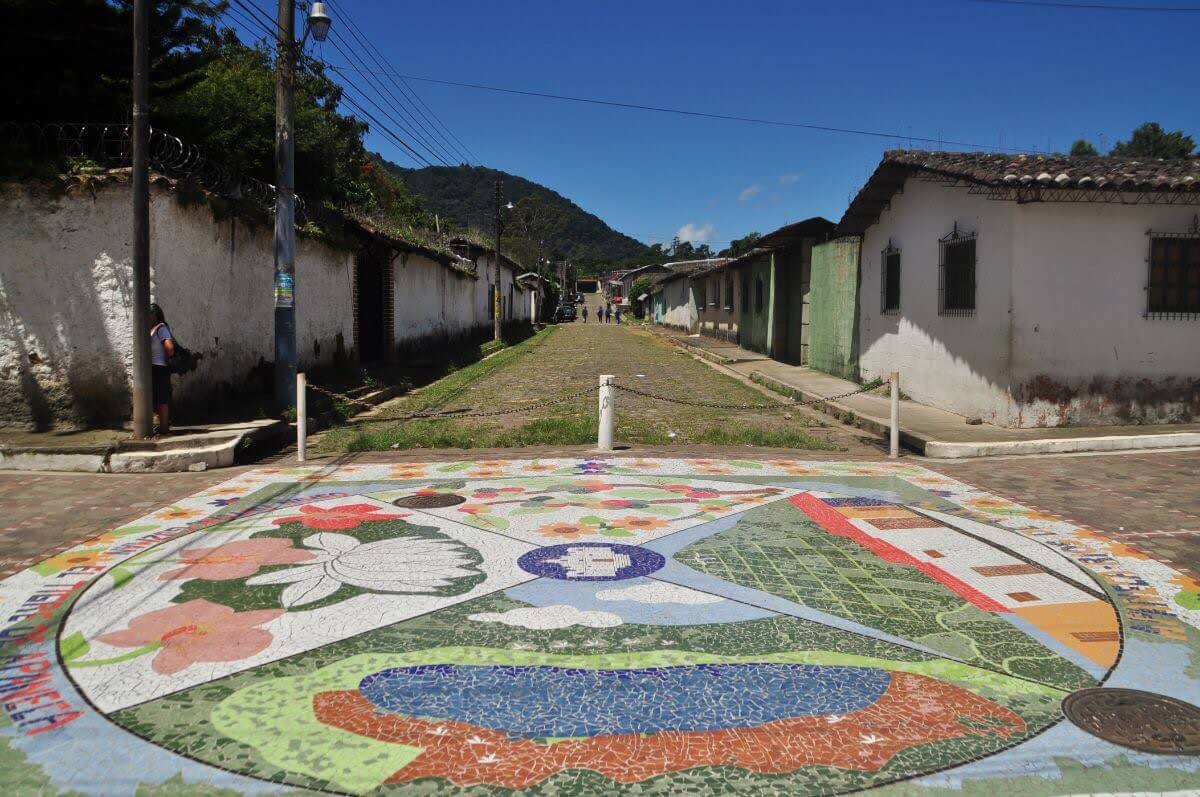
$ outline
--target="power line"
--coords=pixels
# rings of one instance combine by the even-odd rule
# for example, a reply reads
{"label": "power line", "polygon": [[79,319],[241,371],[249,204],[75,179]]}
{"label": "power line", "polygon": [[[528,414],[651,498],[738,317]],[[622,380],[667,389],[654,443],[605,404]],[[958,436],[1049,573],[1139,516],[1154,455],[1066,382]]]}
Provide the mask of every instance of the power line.
{"label": "power line", "polygon": [[[430,139],[418,131],[424,129],[421,123],[405,108],[399,104],[394,92],[390,90],[378,79],[368,74],[366,78],[379,98],[385,102],[398,114],[407,118],[413,127],[388,114],[392,121],[403,129],[430,154],[448,166],[449,162],[444,156],[444,151],[432,143]],[[339,36],[328,40],[343,57],[349,59],[356,58],[347,54],[347,50],[354,46]],[[337,73],[343,82],[350,83],[348,76],[336,67],[330,67]],[[363,94],[362,87],[356,87]],[[342,44],[347,46],[343,50]],[[455,158],[451,154],[450,159]]]}
{"label": "power line", "polygon": [[[401,90],[402,95],[406,95],[425,109],[434,121],[430,123],[430,127],[455,155],[461,157],[466,163],[479,162],[474,154],[407,82],[392,75],[392,84]],[[344,19],[352,34],[365,45],[371,58],[381,70],[394,70],[377,46],[368,38],[341,5],[340,0],[337,6],[330,5],[340,19]],[[457,146],[448,139],[446,134],[456,142]]]}
{"label": "power line", "polygon": [[268,28],[260,21],[247,12],[236,6],[231,5],[227,6],[224,13],[228,15],[244,28],[254,33],[260,34],[265,38],[273,42],[278,39],[274,31]]}
{"label": "power line", "polygon": [[[406,133],[420,146],[437,160],[441,161],[445,165],[450,165],[440,152],[428,142],[425,138],[394,116],[386,109],[382,107],[361,87],[349,79],[340,69],[331,66],[332,71],[337,72],[344,85],[352,87],[391,121]],[[379,93],[380,98],[391,105],[394,110],[398,110],[390,93],[385,91]],[[335,39],[329,40],[343,57],[350,58],[346,52]]]}
{"label": "power line", "polygon": [[406,150],[416,163],[426,166],[434,165],[426,158],[415,150],[406,142],[384,125],[350,96],[343,97],[357,112],[362,114],[370,121],[374,123],[379,131],[390,138]]}
{"label": "power line", "polygon": [[[248,0],[231,0],[241,11],[258,25],[260,29],[265,29],[268,37],[274,40],[278,40],[279,34],[278,20],[272,17],[262,9]],[[227,10],[232,10],[233,6],[229,6]]]}
{"label": "power line", "polygon": [[1116,5],[1089,3],[1055,2],[1050,0],[968,0],[969,2],[989,4],[1039,7],[1075,10],[1090,10],[1132,12],[1170,13],[1195,13],[1200,12],[1200,7],[1150,6],[1124,5]]}
{"label": "power line", "polygon": [[[698,118],[703,118],[818,131],[865,136],[893,140],[905,140],[931,144],[956,146],[987,150],[1001,150],[998,146],[911,135],[905,133],[876,131],[799,122],[787,121],[666,107],[557,94],[539,91],[516,89],[396,73],[390,73],[404,79],[492,92],[637,110],[656,112]],[[370,71],[341,66],[352,71]],[[338,69],[337,65],[329,64],[331,68]]]}

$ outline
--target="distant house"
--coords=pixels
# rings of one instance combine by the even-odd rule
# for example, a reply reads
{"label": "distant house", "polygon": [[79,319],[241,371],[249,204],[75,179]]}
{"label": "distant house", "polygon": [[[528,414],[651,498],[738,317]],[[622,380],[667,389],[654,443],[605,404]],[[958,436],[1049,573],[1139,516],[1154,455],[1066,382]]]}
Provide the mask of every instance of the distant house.
{"label": "distant house", "polygon": [[631,305],[639,298],[632,295],[632,286],[639,279],[643,277],[652,278],[659,275],[670,273],[672,269],[666,264],[649,264],[624,272],[616,282],[620,283],[619,289],[616,293],[623,303]]}
{"label": "distant house", "polygon": [[857,339],[859,366],[864,379],[900,371],[902,389],[916,400],[1009,427],[1185,421],[1200,418],[1200,187],[1200,159],[1156,160],[890,151],[849,206],[838,227],[838,234],[862,236]]}
{"label": "distant house", "polygon": [[652,322],[689,332],[696,332],[698,323],[699,307],[703,300],[697,297],[695,283],[690,279],[694,274],[702,272],[727,262],[724,258],[682,261],[663,264],[667,271],[657,278],[651,291],[650,302],[650,314]]}

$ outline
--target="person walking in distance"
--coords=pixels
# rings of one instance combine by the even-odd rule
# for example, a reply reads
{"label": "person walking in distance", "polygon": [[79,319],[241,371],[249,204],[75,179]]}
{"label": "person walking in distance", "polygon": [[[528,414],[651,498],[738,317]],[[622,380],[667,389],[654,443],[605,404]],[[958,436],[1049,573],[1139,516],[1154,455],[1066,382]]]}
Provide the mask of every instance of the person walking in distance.
{"label": "person walking in distance", "polygon": [[583,323],[586,324],[588,319],[588,310],[585,304],[581,310],[581,314]]}
{"label": "person walking in distance", "polygon": [[169,434],[170,428],[170,408],[172,396],[171,371],[169,361],[175,353],[176,345],[162,309],[155,302],[149,306],[149,332],[151,340],[152,386],[152,403],[158,422],[157,434],[161,436]]}
{"label": "person walking in distance", "polygon": [[622,312],[620,306],[618,306],[615,311],[615,316],[616,324],[621,325]]}
{"label": "person walking in distance", "polygon": [[603,306],[598,305],[596,313],[597,315],[597,319],[598,323],[603,323],[604,319]]}

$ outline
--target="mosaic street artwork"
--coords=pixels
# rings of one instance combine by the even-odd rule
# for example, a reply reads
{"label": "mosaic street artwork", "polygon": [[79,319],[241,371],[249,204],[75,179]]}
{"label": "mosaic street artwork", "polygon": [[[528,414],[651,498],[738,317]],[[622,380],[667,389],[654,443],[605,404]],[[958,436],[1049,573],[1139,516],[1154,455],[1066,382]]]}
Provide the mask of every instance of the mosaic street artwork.
{"label": "mosaic street artwork", "polygon": [[[1200,704],[1200,584],[1094,530],[1075,527],[909,464],[665,459],[554,459],[259,469],[85,542],[0,583],[0,794],[617,794],[984,794],[1055,794],[1183,790],[1200,786],[1199,721],[1188,727],[1187,704]],[[1115,688],[1144,690],[1184,718],[1165,730],[1109,735],[1126,709]],[[1079,706],[1100,706],[1075,724],[1062,711],[1068,696]]]}

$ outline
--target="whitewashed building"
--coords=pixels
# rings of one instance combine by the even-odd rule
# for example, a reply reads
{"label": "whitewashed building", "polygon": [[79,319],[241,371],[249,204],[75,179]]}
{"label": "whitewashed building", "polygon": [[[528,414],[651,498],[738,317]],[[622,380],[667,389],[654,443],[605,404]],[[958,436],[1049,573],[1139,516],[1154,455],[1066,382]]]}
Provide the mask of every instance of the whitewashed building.
{"label": "whitewashed building", "polygon": [[1200,160],[1151,160],[889,151],[840,221],[838,234],[862,236],[857,329],[860,371],[865,380],[899,370],[902,390],[915,400],[1007,427],[1174,422],[1200,419],[1200,223]]}

